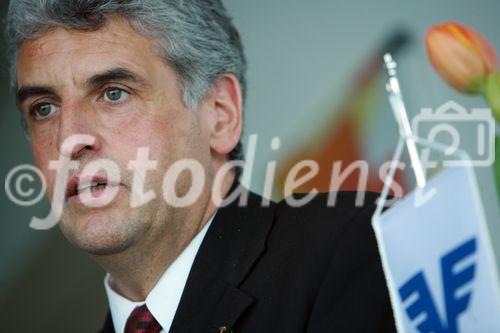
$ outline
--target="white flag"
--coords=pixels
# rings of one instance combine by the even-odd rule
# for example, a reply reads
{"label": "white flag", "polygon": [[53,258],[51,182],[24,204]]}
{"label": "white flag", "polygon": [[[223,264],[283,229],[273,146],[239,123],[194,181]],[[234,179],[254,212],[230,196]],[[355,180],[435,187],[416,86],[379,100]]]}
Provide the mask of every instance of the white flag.
{"label": "white flag", "polygon": [[471,169],[464,167],[454,167],[443,170],[429,182],[424,189],[415,190],[382,214],[374,216],[373,223],[381,254],[398,330],[402,332],[428,332],[443,333],[464,332],[485,333],[500,332],[500,297],[499,282],[491,245],[476,182]]}

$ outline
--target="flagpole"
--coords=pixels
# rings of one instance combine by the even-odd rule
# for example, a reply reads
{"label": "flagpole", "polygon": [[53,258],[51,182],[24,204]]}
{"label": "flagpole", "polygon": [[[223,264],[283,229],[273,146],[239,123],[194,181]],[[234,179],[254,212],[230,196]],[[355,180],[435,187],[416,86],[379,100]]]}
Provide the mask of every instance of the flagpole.
{"label": "flagpole", "polygon": [[426,183],[425,173],[421,163],[415,141],[412,132],[406,107],[403,100],[396,69],[397,68],[397,64],[390,53],[386,53],[384,56],[384,60],[389,76],[389,81],[386,87],[389,94],[389,100],[397,122],[399,126],[400,135],[402,135],[405,140],[408,150],[411,162],[416,178],[417,186],[421,188],[425,187]]}

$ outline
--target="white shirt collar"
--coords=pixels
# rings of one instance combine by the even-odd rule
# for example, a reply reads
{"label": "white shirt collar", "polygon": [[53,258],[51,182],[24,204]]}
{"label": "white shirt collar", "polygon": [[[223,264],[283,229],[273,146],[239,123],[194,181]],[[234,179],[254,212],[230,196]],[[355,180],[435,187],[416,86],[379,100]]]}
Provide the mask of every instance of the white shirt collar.
{"label": "white shirt collar", "polygon": [[133,302],[115,292],[109,285],[109,274],[106,274],[104,283],[114,327],[117,333],[123,332],[128,318],[134,309],[139,306],[146,304],[151,313],[163,328],[162,332],[168,332],[172,323],[184,289],[190,270],[196,255],[208,229],[212,222],[215,215],[215,213],[202,229],[168,268],[146,298],[145,302]]}

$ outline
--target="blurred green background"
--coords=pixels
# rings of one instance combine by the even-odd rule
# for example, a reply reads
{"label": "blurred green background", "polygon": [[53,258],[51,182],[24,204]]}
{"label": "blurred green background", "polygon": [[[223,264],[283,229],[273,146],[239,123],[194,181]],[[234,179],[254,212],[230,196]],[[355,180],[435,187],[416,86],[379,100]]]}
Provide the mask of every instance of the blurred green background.
{"label": "blurred green background", "polygon": [[[276,0],[260,1],[232,0],[225,3],[242,35],[249,63],[248,79],[249,83],[248,100],[245,117],[245,136],[259,133],[253,177],[248,185],[257,192],[262,192],[266,162],[272,160],[285,161],[294,152],[315,138],[315,128],[331,120],[346,95],[352,93],[354,75],[389,36],[403,30],[410,33],[412,42],[400,58],[400,75],[411,116],[416,115],[422,107],[436,108],[451,98],[467,107],[485,107],[484,101],[478,98],[460,96],[445,85],[432,69],[426,58],[423,39],[427,28],[434,24],[454,19],[481,31],[500,52],[500,34],[498,28],[499,0],[470,1],[466,0],[419,1],[382,0],[373,2],[358,0],[318,0],[307,2],[296,0]],[[103,284],[104,272],[84,254],[73,248],[66,242],[57,228],[47,231],[36,231],[29,228],[31,216],[46,216],[50,208],[45,201],[33,207],[20,207],[9,201],[4,190],[0,193],[0,332],[94,332],[101,326],[107,307]],[[19,125],[20,116],[15,107],[13,95],[9,92],[6,60],[1,57],[0,92],[2,104],[0,115],[0,132],[2,147],[0,174],[4,180],[10,170],[17,165],[32,162],[29,145]],[[500,237],[498,214],[498,202],[494,192],[493,177],[489,168],[478,168],[477,171],[493,237]],[[396,144],[391,139],[396,133],[395,124],[389,121],[386,129],[374,133],[389,147]],[[281,137],[281,149],[276,152],[270,148],[271,138]],[[5,17],[7,3],[2,1],[0,11],[1,18]],[[387,131],[394,135],[387,138]],[[3,55],[5,42],[1,44]],[[498,241],[494,239],[498,253]]]}

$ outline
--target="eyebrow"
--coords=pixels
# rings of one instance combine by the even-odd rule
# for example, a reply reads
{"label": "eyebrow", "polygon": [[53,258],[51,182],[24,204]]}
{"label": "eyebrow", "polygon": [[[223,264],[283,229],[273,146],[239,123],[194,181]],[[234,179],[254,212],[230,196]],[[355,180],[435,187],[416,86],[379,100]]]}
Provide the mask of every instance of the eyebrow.
{"label": "eyebrow", "polygon": [[[117,67],[92,76],[86,80],[85,85],[91,87],[99,86],[111,81],[130,81],[145,86],[147,85],[146,80],[139,75],[128,69],[120,67]],[[56,89],[50,86],[35,86],[27,85],[19,88],[16,95],[16,104],[19,106],[27,99],[33,96],[48,95],[57,96]]]}
{"label": "eyebrow", "polygon": [[106,83],[110,81],[129,81],[143,85],[146,85],[146,80],[139,75],[132,71],[128,69],[120,67],[118,67],[106,71],[102,73],[96,74],[86,80],[86,85],[91,87],[101,85]]}
{"label": "eyebrow", "polygon": [[22,104],[25,100],[33,96],[46,95],[53,95],[53,96],[57,95],[54,88],[49,86],[24,86],[18,89],[16,96],[16,102],[18,106]]}

